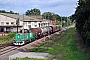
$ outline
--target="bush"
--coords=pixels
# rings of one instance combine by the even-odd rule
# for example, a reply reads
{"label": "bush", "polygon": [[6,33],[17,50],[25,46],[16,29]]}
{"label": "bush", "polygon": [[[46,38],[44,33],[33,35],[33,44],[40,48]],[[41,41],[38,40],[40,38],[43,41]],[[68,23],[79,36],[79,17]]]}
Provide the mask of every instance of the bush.
{"label": "bush", "polygon": [[1,38],[0,39],[0,44],[9,43],[7,42],[12,42],[13,41],[13,37],[14,37],[16,33],[14,32],[9,32],[11,33],[7,33],[9,34]]}
{"label": "bush", "polygon": [[13,37],[15,36],[16,32],[9,32],[8,36],[12,38]]}

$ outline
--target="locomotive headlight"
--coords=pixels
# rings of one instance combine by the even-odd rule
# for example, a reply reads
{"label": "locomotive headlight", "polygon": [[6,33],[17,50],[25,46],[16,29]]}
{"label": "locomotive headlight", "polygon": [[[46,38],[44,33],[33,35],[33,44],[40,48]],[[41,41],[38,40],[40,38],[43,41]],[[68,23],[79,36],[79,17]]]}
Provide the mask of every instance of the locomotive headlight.
{"label": "locomotive headlight", "polygon": [[19,36],[18,37],[19,39]]}

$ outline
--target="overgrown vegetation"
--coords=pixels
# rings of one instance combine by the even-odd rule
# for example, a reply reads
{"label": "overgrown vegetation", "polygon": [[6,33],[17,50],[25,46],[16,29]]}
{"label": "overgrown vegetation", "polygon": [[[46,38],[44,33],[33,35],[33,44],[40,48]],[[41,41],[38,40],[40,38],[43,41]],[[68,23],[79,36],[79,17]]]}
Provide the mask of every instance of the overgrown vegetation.
{"label": "overgrown vegetation", "polygon": [[74,36],[75,32],[75,29],[71,29],[67,31],[66,35],[70,36],[69,37],[62,37],[65,38],[62,40],[65,40],[67,38],[68,38],[67,41],[68,39],[67,43],[64,44],[64,47],[60,47],[63,49],[60,49],[60,50],[62,54],[62,59],[60,60],[73,60],[71,59],[76,60],[88,60],[89,58],[86,53],[82,52],[80,52],[82,51],[78,49],[76,45],[76,41]]}
{"label": "overgrown vegetation", "polygon": [[73,19],[76,20],[76,28],[79,33],[83,39],[83,42],[88,46],[90,46],[90,0],[79,0],[78,2],[78,6],[77,7],[74,15],[72,15]]}
{"label": "overgrown vegetation", "polygon": [[49,53],[53,55],[54,56],[48,59],[49,60],[55,59],[60,60],[73,60],[71,59],[76,60],[88,60],[89,59],[87,55],[85,54],[87,53],[82,52],[77,48],[75,38],[73,37],[75,30],[74,28],[67,30],[65,36],[60,39],[55,39],[57,38],[61,35],[60,34],[56,36],[55,36],[52,38],[48,40],[43,44],[29,51],[32,52],[44,52]]}
{"label": "overgrown vegetation", "polygon": [[9,32],[8,35],[5,36],[0,38],[0,44],[9,43],[7,42],[12,42],[13,40],[13,38],[15,34],[15,32]]}
{"label": "overgrown vegetation", "polygon": [[56,20],[56,25],[61,25],[61,22]]}
{"label": "overgrown vegetation", "polygon": [[[48,40],[44,43],[37,47],[35,47],[35,48],[30,50],[29,52],[44,52],[48,53],[53,54],[53,50],[52,52],[53,48],[53,46],[51,45],[55,44],[56,38],[60,36],[60,34],[58,35],[53,37]],[[55,46],[54,45],[54,47],[55,47]]]}

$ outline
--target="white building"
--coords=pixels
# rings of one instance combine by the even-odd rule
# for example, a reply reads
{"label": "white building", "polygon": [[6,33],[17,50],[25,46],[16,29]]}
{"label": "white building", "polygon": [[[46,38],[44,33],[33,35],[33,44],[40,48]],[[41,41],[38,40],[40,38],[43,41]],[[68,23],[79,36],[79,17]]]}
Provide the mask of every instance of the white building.
{"label": "white building", "polygon": [[11,31],[16,32],[17,30],[16,20],[19,18],[19,20],[18,31],[23,28],[28,29],[31,27],[32,28],[40,27],[39,26],[39,24],[42,20],[37,19],[29,17],[30,16],[21,15],[15,14],[1,13],[0,14],[0,32],[7,32]]}
{"label": "white building", "polygon": [[42,20],[35,19],[25,20],[24,18],[23,23],[23,27],[24,29],[35,28],[41,27],[40,22],[41,24]]}
{"label": "white building", "polygon": [[[12,14],[0,13],[0,32],[8,32],[12,30],[12,31],[16,31],[16,26],[17,28],[16,21],[17,17],[18,19],[18,15],[14,14]],[[19,29],[21,28],[23,24],[22,23],[24,22],[20,21],[19,23],[19,27],[18,25]],[[13,18],[13,16],[14,16],[14,17]]]}

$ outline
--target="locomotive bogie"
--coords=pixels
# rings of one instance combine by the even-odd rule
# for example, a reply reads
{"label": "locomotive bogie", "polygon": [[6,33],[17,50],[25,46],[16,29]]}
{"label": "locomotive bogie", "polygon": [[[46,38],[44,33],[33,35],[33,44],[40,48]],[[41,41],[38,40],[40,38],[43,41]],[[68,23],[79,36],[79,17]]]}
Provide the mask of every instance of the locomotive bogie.
{"label": "locomotive bogie", "polygon": [[26,43],[23,41],[14,41],[13,44],[16,45],[24,45]]}

